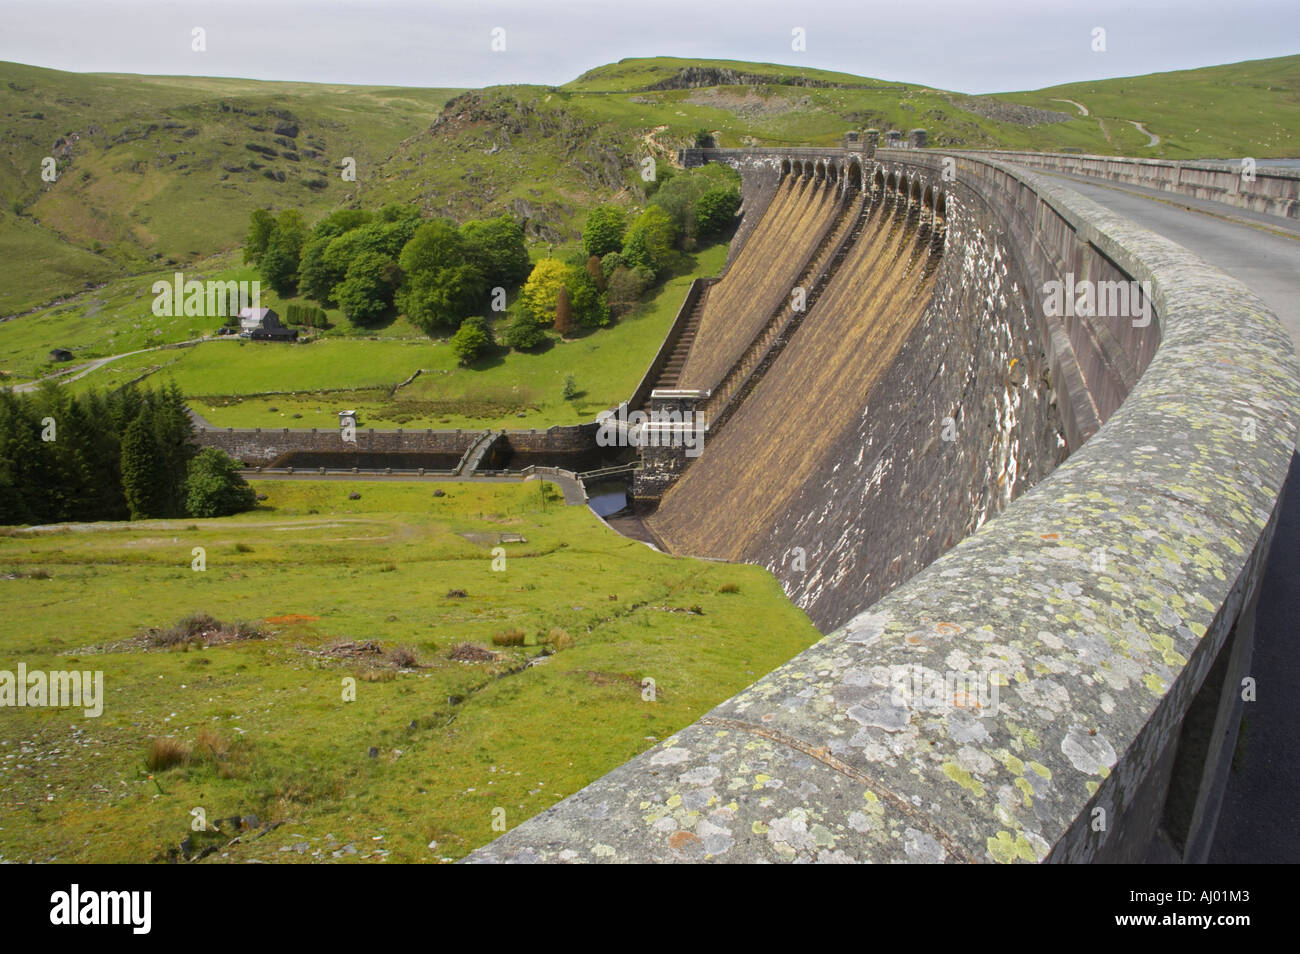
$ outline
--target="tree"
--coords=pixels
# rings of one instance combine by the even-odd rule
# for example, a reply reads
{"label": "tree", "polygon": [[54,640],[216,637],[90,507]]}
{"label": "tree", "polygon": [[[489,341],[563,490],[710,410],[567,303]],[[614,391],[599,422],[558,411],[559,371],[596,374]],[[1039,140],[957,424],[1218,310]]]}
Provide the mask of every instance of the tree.
{"label": "tree", "polygon": [[542,327],[530,313],[523,309],[515,309],[506,326],[502,336],[503,343],[512,348],[519,351],[526,351],[537,347],[546,339],[546,335]]}
{"label": "tree", "polygon": [[459,329],[451,340],[451,346],[461,365],[468,366],[494,345],[491,332],[482,316],[470,316],[464,320]]}
{"label": "tree", "polygon": [[410,238],[401,249],[398,261],[406,275],[413,277],[434,273],[440,269],[461,264],[466,261],[465,242],[453,221],[442,218],[428,221],[418,226]]}
{"label": "tree", "polygon": [[524,307],[532,315],[539,325],[553,325],[559,286],[565,284],[571,268],[559,259],[545,258],[537,262],[523,287],[520,297]]}
{"label": "tree", "polygon": [[289,209],[282,212],[271,233],[259,262],[262,280],[278,293],[286,296],[295,292],[300,260],[300,254],[307,238],[307,233],[298,210]]}
{"label": "tree", "polygon": [[672,264],[672,245],[676,238],[676,228],[667,212],[656,205],[651,205],[641,212],[629,227],[625,236],[622,254],[629,267],[639,266],[646,267],[657,273]]}
{"label": "tree", "polygon": [[588,256],[594,255],[601,256],[621,248],[626,226],[626,216],[623,209],[610,205],[601,205],[593,208],[588,214],[582,235],[583,245]]}
{"label": "tree", "polygon": [[374,216],[369,212],[357,209],[336,209],[315,225],[312,232],[312,237],[316,239],[323,238],[328,239],[333,238],[370,223]]}
{"label": "tree", "polygon": [[272,233],[275,227],[275,219],[267,209],[254,209],[250,217],[250,227],[245,242],[243,258],[245,262],[259,263],[266,250]]}
{"label": "tree", "polygon": [[574,318],[580,324],[587,327],[605,326],[609,321],[609,310],[604,298],[584,269],[574,267],[556,259],[543,259],[538,262],[523,289],[520,298],[523,306],[541,326],[555,326],[559,290],[563,285],[567,290]]}
{"label": "tree", "polygon": [[602,264],[601,259],[597,256],[593,255],[588,257],[585,266],[587,272],[598,289],[603,292],[605,289],[605,275],[602,269]]}
{"label": "tree", "polygon": [[238,464],[219,448],[209,447],[199,452],[189,463],[183,487],[186,510],[190,516],[203,518],[225,516],[249,510],[256,505],[256,494],[239,472]]}
{"label": "tree", "polygon": [[189,462],[196,452],[193,424],[187,412],[182,393],[174,382],[155,394],[150,394],[147,399],[153,406],[153,425],[157,455],[157,471],[159,488],[157,492],[159,511],[154,515],[169,517],[183,516],[185,512],[185,493],[184,486]]}
{"label": "tree", "polygon": [[310,239],[301,251],[297,283],[300,294],[304,295],[324,305],[331,301],[333,288],[344,278],[345,270],[341,273],[330,267],[325,260],[325,252],[333,239],[327,235]]}
{"label": "tree", "polygon": [[632,310],[640,300],[647,289],[653,284],[654,278],[653,273],[642,267],[631,269],[620,266],[611,274],[607,286],[607,299],[609,308],[614,315],[620,316]]}
{"label": "tree", "polygon": [[709,238],[723,233],[730,227],[741,204],[741,195],[737,189],[725,186],[719,186],[710,189],[702,194],[696,203],[695,218],[697,235],[701,238]]}
{"label": "tree", "polygon": [[401,272],[396,263],[377,252],[365,252],[357,256],[348,268],[345,279],[335,288],[335,296],[346,317],[355,324],[364,325],[374,323],[391,307],[393,300],[393,291]]}
{"label": "tree", "polygon": [[126,430],[121,447],[122,459],[121,468],[124,492],[132,520],[162,516],[166,503],[166,493],[162,481],[164,476],[163,463],[154,428],[152,405],[145,403],[142,409]]}
{"label": "tree", "polygon": [[516,287],[528,277],[531,267],[522,227],[507,213],[493,219],[467,222],[460,229],[466,259],[477,267],[488,287]]}
{"label": "tree", "polygon": [[571,301],[573,315],[579,323],[585,327],[602,327],[608,325],[610,318],[610,313],[605,297],[601,294],[588,274],[583,270],[571,268],[565,287]]}
{"label": "tree", "polygon": [[562,284],[558,287],[555,311],[554,328],[563,337],[571,336],[575,328],[572,303],[568,289],[566,285]]}
{"label": "tree", "polygon": [[428,334],[432,334],[439,328],[457,328],[466,316],[478,310],[482,304],[485,288],[483,277],[477,268],[467,262],[429,272],[421,272],[413,276],[399,299],[403,312],[411,322]]}

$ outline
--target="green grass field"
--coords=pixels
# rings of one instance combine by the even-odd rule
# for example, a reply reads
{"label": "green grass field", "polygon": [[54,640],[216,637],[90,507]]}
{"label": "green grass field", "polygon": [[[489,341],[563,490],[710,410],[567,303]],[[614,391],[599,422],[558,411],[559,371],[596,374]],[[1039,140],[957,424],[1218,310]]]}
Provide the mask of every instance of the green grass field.
{"label": "green grass field", "polygon": [[[681,727],[818,638],[814,628],[762,569],[670,558],[608,531],[585,507],[565,507],[541,485],[266,481],[255,486],[270,498],[254,512],[227,519],[107,524],[0,536],[0,588],[7,618],[0,644],[7,668],[102,670],[105,708],[97,720],[70,709],[8,709],[0,751],[0,856],[7,861],[145,862],[162,858],[188,834],[192,808],[204,808],[209,819],[251,815],[285,825],[209,860],[334,861],[333,851],[353,845],[339,860],[452,860],[493,838],[493,809],[512,827]],[[194,612],[260,623],[268,637],[188,650],[111,646]],[[409,647],[420,666],[399,670],[378,655],[343,659],[320,652],[343,640]],[[512,673],[541,646],[493,647],[495,633],[568,634],[546,663]],[[144,759],[153,738],[171,738],[193,750],[191,763],[151,774]],[[498,651],[494,662],[459,662],[447,654],[463,641]],[[525,540],[505,544],[506,568],[494,571],[492,548],[503,532]],[[206,548],[206,570],[191,569],[195,546]],[[343,702],[344,678],[356,679],[355,701]],[[642,700],[645,678],[654,679],[656,701]]]}
{"label": "green grass field", "polygon": [[[718,273],[725,260],[727,245],[718,243],[689,256],[689,270],[664,282],[638,310],[610,325],[564,343],[557,339],[535,354],[501,350],[467,369],[459,366],[447,340],[432,341],[410,328],[410,336],[384,341],[329,336],[304,344],[216,340],[181,349],[155,350],[118,359],[68,385],[76,389],[112,388],[130,381],[176,381],[199,414],[220,427],[336,427],[338,409],[356,408],[362,427],[543,427],[591,420],[597,412],[626,399],[642,377],[694,278]],[[562,398],[564,380],[571,373],[581,393],[573,401]],[[389,391],[419,369],[424,373],[390,397]]]}

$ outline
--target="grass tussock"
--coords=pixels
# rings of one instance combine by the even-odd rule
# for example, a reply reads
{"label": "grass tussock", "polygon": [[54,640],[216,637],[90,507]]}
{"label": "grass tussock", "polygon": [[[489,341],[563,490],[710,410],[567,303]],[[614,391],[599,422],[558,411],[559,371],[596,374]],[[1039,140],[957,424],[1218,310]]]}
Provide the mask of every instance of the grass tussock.
{"label": "grass tussock", "polygon": [[148,629],[144,635],[147,644],[154,648],[188,647],[192,645],[203,647],[238,641],[264,638],[267,634],[251,622],[242,621],[231,624],[225,623],[207,614],[195,613],[185,617],[170,627]]}
{"label": "grass tussock", "polygon": [[175,739],[163,737],[152,739],[147,747],[145,761],[149,770],[155,772],[165,771],[174,767],[185,764],[189,761],[191,754],[190,747]]}
{"label": "grass tussock", "polygon": [[387,661],[395,667],[401,669],[420,668],[420,662],[413,648],[407,645],[400,645],[389,648],[384,655]]}
{"label": "grass tussock", "polygon": [[525,644],[526,636],[524,630],[514,629],[495,633],[492,638],[493,644],[497,646],[521,646]]}

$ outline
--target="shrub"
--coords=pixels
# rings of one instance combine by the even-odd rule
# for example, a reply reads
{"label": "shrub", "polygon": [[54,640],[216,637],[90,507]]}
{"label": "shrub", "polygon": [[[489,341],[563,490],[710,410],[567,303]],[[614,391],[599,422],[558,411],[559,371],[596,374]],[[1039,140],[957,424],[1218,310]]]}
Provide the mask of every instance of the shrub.
{"label": "shrub", "polygon": [[740,589],[737,583],[726,583],[719,589],[719,593],[728,594],[734,594],[739,593]]}
{"label": "shrub", "polygon": [[588,214],[582,235],[583,246],[588,256],[601,256],[621,248],[626,225],[626,217],[623,209],[609,205],[601,205],[592,209]]}
{"label": "shrub", "polygon": [[555,627],[550,629],[546,641],[556,652],[571,648],[574,644],[574,638],[563,628]]}
{"label": "shrub", "polygon": [[408,646],[397,646],[389,649],[386,653],[387,660],[397,668],[419,668],[419,661],[413,649]]}
{"label": "shrub", "polygon": [[171,627],[160,630],[149,630],[147,640],[151,646],[160,647],[172,646],[197,640],[201,641],[204,636],[221,629],[221,623],[209,615],[201,613],[195,613],[184,617]]}
{"label": "shrub", "polygon": [[223,451],[213,447],[205,447],[189,462],[185,482],[186,511],[192,516],[208,518],[226,516],[252,509],[256,504],[255,492],[239,472],[238,464]]}
{"label": "shrub", "polygon": [[221,735],[219,731],[209,726],[201,726],[197,732],[195,746],[190,754],[192,758],[209,760],[215,763],[222,761],[229,757],[230,751],[230,742]]}
{"label": "shrub", "polygon": [[616,316],[620,316],[632,310],[641,299],[645,292],[653,285],[654,275],[650,270],[642,267],[630,268],[620,266],[611,274],[607,286],[607,300],[610,311]]}
{"label": "shrub", "polygon": [[503,333],[502,339],[504,344],[519,351],[526,351],[536,347],[546,340],[545,331],[529,313],[520,309],[514,311],[509,320]]}
{"label": "shrub", "polygon": [[451,340],[451,346],[461,365],[466,366],[470,365],[494,345],[491,332],[485,320],[477,315],[466,319]]}
{"label": "shrub", "polygon": [[190,749],[178,740],[167,738],[154,738],[150,742],[146,751],[146,765],[150,771],[164,771],[188,761],[190,756]]}
{"label": "shrub", "polygon": [[493,644],[497,646],[521,646],[525,644],[526,635],[523,630],[514,629],[496,633],[492,638]]}

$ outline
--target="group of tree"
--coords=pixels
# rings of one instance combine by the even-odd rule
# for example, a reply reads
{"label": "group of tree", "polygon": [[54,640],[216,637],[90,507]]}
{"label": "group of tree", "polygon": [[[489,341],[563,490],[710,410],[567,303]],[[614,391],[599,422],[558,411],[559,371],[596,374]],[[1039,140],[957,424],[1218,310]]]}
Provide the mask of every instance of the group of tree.
{"label": "group of tree", "polygon": [[424,220],[416,206],[389,204],[374,212],[352,209],[336,210],[307,231],[297,210],[286,210],[277,217],[260,208],[252,213],[244,258],[258,265],[261,278],[280,295],[301,295],[327,307],[338,306],[352,323],[363,326],[373,324],[397,307],[411,322],[429,334],[456,330],[467,317],[483,313],[488,304],[504,306],[504,292],[518,286],[529,275],[529,259],[521,226],[510,215],[458,225],[447,218]]}
{"label": "group of tree", "polygon": [[9,524],[227,515],[254,507],[255,495],[229,457],[213,447],[199,451],[182,396],[175,384],[155,391],[129,387],[108,393],[90,392],[80,395],[49,385],[30,395],[0,390],[0,523]]}
{"label": "group of tree", "polygon": [[612,313],[619,316],[631,310],[656,281],[676,264],[681,253],[724,234],[733,224],[741,199],[735,173],[723,166],[709,165],[675,175],[665,166],[646,207],[634,216],[618,206],[601,205],[590,210],[583,233],[584,250],[588,257],[587,271],[592,274]]}
{"label": "group of tree", "polygon": [[[547,256],[531,266],[521,226],[510,215],[458,225],[445,217],[425,220],[414,206],[393,204],[374,212],[352,209],[335,210],[308,231],[297,211],[253,211],[244,258],[258,264],[262,279],[281,295],[302,295],[324,306],[338,306],[353,324],[369,326],[396,308],[426,333],[454,332],[451,344],[461,364],[472,364],[497,344],[492,325],[483,316],[489,312],[503,315],[496,328],[504,345],[526,351],[543,344],[552,330],[566,339],[584,328],[598,328],[633,309],[659,278],[679,265],[682,254],[725,233],[733,223],[741,201],[737,173],[723,166],[708,165],[685,173],[660,168],[646,207],[634,216],[616,205],[600,205],[589,212],[582,237],[582,254],[568,261]],[[517,288],[520,294],[508,304],[508,291]]]}

